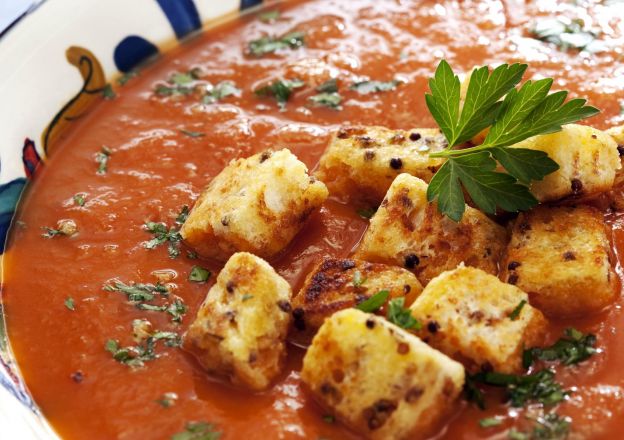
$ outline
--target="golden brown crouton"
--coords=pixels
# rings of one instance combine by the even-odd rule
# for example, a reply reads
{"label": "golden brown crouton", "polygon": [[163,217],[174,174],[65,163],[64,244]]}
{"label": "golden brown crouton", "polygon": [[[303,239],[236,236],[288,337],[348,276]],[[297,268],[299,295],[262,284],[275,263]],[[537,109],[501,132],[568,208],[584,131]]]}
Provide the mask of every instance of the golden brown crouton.
{"label": "golden brown crouton", "polygon": [[302,288],[293,300],[294,336],[297,341],[308,342],[328,316],[342,309],[349,308],[364,301],[380,291],[385,290],[389,292],[389,299],[401,297],[405,297],[405,306],[410,305],[422,290],[422,286],[418,280],[410,271],[394,266],[371,263],[359,260],[326,258],[318,264],[315,268],[307,277]]}
{"label": "golden brown crouton", "polygon": [[451,357],[464,361],[470,370],[477,371],[486,368],[505,373],[519,373],[522,369],[523,346],[531,347],[540,344],[545,330],[546,321],[541,312],[528,304],[528,295],[516,287],[502,282],[495,276],[471,267],[461,266],[454,270],[445,272],[433,279],[427,286],[411,307],[412,315],[424,326],[418,335],[428,343]]}
{"label": "golden brown crouton", "polygon": [[285,355],[285,340],[291,319],[290,310],[291,288],[287,282],[275,272],[267,262],[253,255],[246,253],[237,253],[230,258],[217,278],[216,283],[209,291],[195,319],[184,336],[184,347],[196,356],[200,362],[209,372],[228,377],[234,383],[256,390],[265,389],[280,372]]}
{"label": "golden brown crouton", "polygon": [[237,251],[247,251],[267,259],[280,252],[292,239],[301,228],[311,212],[322,204],[329,194],[323,183],[308,175],[306,167],[287,148],[276,152],[268,151],[243,159],[234,160],[213,179],[200,196],[180,232],[185,242],[204,256],[224,260]]}
{"label": "golden brown crouton", "polygon": [[327,184],[332,195],[347,196],[376,203],[380,202],[396,176],[402,173],[410,174],[429,182],[445,159],[430,158],[429,153],[439,151],[446,146],[446,141],[439,129],[392,130],[382,127],[371,127],[354,127],[342,128],[334,135],[321,159],[316,176]]}
{"label": "golden brown crouton", "polygon": [[541,202],[558,200],[566,197],[583,198],[588,198],[610,190],[613,185],[616,172],[621,166],[616,141],[604,132],[591,127],[572,124],[564,126],[560,132],[532,137],[512,146],[516,148],[525,148],[544,151],[560,166],[559,170],[546,176],[542,181],[532,181],[530,189],[534,196]]}
{"label": "golden brown crouton", "polygon": [[624,125],[620,125],[606,130],[606,133],[611,136],[617,145],[618,152],[620,156],[621,167],[616,171],[614,186],[621,186],[624,182],[624,164],[622,164],[624,153]]}
{"label": "golden brown crouton", "polygon": [[461,365],[424,343],[418,338],[380,317],[353,309],[348,309],[339,312],[326,319],[305,355],[301,377],[305,385],[309,388],[316,400],[338,419],[367,438],[375,440],[412,439],[423,439],[431,435],[444,416],[452,411],[454,401],[461,392],[464,381],[464,369]]}
{"label": "golden brown crouton", "polygon": [[428,203],[426,197],[427,185],[421,180],[407,174],[401,174],[394,181],[379,209],[371,220],[370,225],[355,256],[364,260],[402,266],[414,272],[423,286],[443,271],[456,268],[462,261],[469,266],[477,267],[495,275],[498,271],[498,262],[507,243],[507,233],[505,229],[491,220],[481,212],[468,206],[461,221],[457,223],[439,213],[436,204]]}
{"label": "golden brown crouton", "polygon": [[514,225],[511,239],[501,275],[501,279],[520,288],[529,294],[531,304],[550,317],[565,317],[590,314],[599,311],[612,302],[616,294],[616,276],[610,264],[610,244],[606,234],[602,214],[595,209],[587,206],[569,207],[554,207],[540,206],[530,211],[519,215]]}

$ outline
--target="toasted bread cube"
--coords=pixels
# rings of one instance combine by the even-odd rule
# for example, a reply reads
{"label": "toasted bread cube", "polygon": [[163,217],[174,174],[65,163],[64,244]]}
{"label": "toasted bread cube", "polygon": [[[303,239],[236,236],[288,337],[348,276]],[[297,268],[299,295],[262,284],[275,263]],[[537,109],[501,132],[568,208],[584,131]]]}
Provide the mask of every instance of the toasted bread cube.
{"label": "toasted bread cube", "polygon": [[573,124],[563,126],[561,131],[549,134],[535,136],[514,145],[513,148],[525,148],[543,151],[560,166],[560,169],[548,175],[542,181],[532,181],[530,189],[534,196],[541,202],[552,201],[568,197],[581,198],[589,198],[610,190],[613,185],[616,172],[621,166],[616,143],[613,138],[604,132],[591,127]]}
{"label": "toasted bread cube", "polygon": [[329,194],[323,183],[308,175],[306,167],[287,148],[276,152],[266,151],[247,158],[234,160],[213,179],[200,196],[180,232],[185,242],[202,255],[224,261],[237,251],[247,251],[266,259],[280,252],[298,232],[311,212],[322,204]]}
{"label": "toasted bread cube", "polygon": [[307,277],[301,289],[293,300],[294,336],[299,341],[308,342],[328,316],[340,310],[352,307],[371,297],[380,291],[385,290],[389,292],[388,299],[403,297],[405,306],[410,305],[422,290],[422,286],[416,277],[410,272],[399,267],[367,262],[360,260],[326,258],[318,264],[315,268]]}
{"label": "toasted bread cube", "polygon": [[442,150],[446,145],[446,141],[439,129],[390,130],[381,126],[342,128],[334,135],[321,159],[316,176],[327,184],[332,195],[354,197],[378,204],[383,198],[395,177],[401,173],[410,174],[429,182],[445,159],[430,158],[429,153]]}
{"label": "toasted bread cube", "polygon": [[444,271],[456,268],[461,262],[493,274],[498,273],[498,262],[507,243],[507,234],[506,230],[479,211],[468,206],[461,221],[457,223],[438,212],[436,204],[428,203],[426,198],[427,184],[421,180],[407,174],[401,174],[394,181],[379,209],[373,217],[355,256],[364,260],[402,266],[412,270],[423,285]]}
{"label": "toasted bread cube", "polygon": [[354,309],[348,309],[339,312],[326,319],[305,355],[301,375],[302,380],[318,402],[341,421],[368,439],[423,439],[432,434],[445,415],[452,411],[453,403],[462,390],[464,378],[464,367],[423,342],[417,337],[390,323],[383,318]]}
{"label": "toasted bread cube", "polygon": [[[623,161],[622,156],[624,153],[624,125],[620,125],[606,130],[606,133],[611,136],[617,145],[618,152],[620,155],[620,159],[621,165]],[[614,186],[621,186],[624,181],[624,167],[620,167],[616,172]]]}
{"label": "toasted bread cube", "polygon": [[501,279],[515,285],[529,294],[531,304],[550,317],[559,317],[584,316],[601,310],[612,302],[617,294],[616,277],[610,262],[610,243],[606,233],[602,214],[590,206],[566,207],[555,207],[539,206],[531,211],[521,214],[515,222],[502,273]]}
{"label": "toasted bread cube", "polygon": [[464,361],[468,369],[476,372],[486,368],[505,373],[519,373],[522,369],[523,347],[535,346],[541,343],[547,322],[541,312],[528,304],[528,295],[517,287],[502,282],[496,277],[476,268],[461,266],[454,270],[445,272],[433,279],[427,286],[411,307],[412,314],[424,326],[419,334],[424,341],[451,357]]}
{"label": "toasted bread cube", "polygon": [[236,253],[230,258],[217,278],[216,283],[209,291],[194,320],[184,336],[184,347],[196,356],[202,365],[211,373],[228,377],[234,383],[255,390],[266,389],[274,378],[280,373],[286,353],[285,342],[291,318],[291,310],[290,301],[292,293],[289,285],[267,262],[249,253]]}

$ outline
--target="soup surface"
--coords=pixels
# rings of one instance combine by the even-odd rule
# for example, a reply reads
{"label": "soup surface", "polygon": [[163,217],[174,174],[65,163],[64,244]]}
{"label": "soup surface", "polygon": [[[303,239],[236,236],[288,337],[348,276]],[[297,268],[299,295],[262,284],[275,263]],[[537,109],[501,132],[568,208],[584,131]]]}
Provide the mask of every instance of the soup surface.
{"label": "soup surface", "polygon": [[[75,122],[36,177],[23,200],[5,259],[3,294],[11,342],[29,389],[54,428],[64,439],[168,439],[191,421],[212,422],[225,439],[357,438],[337,423],[330,423],[302,389],[298,377],[303,350],[290,345],[287,369],[271,390],[254,395],[211,378],[181,349],[157,343],[159,357],[136,369],[115,361],[104,346],[109,338],[132,346],[132,320],[145,317],[159,330],[182,333],[192,319],[220,268],[215,263],[190,258],[184,245],[178,258],[170,258],[166,244],[148,250],[143,244],[154,237],[143,228],[146,221],[172,223],[184,205],[192,205],[202,188],[232,159],[267,149],[287,147],[313,170],[332,132],[344,124],[384,125],[392,128],[435,127],[423,101],[428,79],[442,57],[457,70],[469,71],[475,66],[508,62],[528,62],[528,75],[555,78],[555,88],[570,90],[572,95],[585,97],[603,112],[587,122],[601,129],[624,122],[624,14],[617,2],[531,2],[483,0],[433,3],[421,1],[312,0],[279,5],[281,17],[266,21],[253,13],[201,34],[140,71],[139,75],[116,89],[116,99],[103,100],[89,115]],[[600,352],[578,367],[564,368],[556,376],[572,393],[557,411],[572,418],[572,435],[596,438],[618,438],[624,428],[624,353],[619,342],[624,331],[623,302],[619,301],[599,316],[552,324],[548,337],[552,343],[568,325],[597,334]],[[322,256],[348,256],[368,226],[355,205],[330,198],[280,257],[271,262],[296,292],[313,263]],[[523,413],[493,399],[485,412],[464,401],[439,435],[447,439],[505,437],[509,428],[527,423]],[[526,29],[540,17],[580,19],[600,32],[598,40],[606,45],[601,52],[566,51],[531,37]],[[188,309],[178,324],[167,312],[136,309],[122,293],[102,289],[114,279],[127,283],[166,281]],[[205,104],[193,93],[162,96],[154,91],[174,74],[196,68],[201,82],[233,81],[243,94]],[[266,34],[281,35],[294,30],[305,32],[305,47],[257,58],[244,54],[247,43]],[[273,100],[256,97],[252,90],[276,77],[299,78],[309,85],[293,95],[282,112]],[[314,87],[331,77],[338,77],[343,101],[341,110],[307,105]],[[362,95],[347,85],[363,78],[386,81],[396,78],[404,82],[393,91]],[[617,213],[605,213],[612,231],[615,255],[624,251],[624,217]],[[42,227],[54,227],[60,219],[73,219],[79,232],[72,236],[42,237]],[[188,275],[195,264],[211,269],[213,275],[206,284],[189,282]],[[504,423],[492,428],[480,428],[478,419],[504,415]],[[98,173],[96,157],[105,145],[110,153],[105,172]]]}

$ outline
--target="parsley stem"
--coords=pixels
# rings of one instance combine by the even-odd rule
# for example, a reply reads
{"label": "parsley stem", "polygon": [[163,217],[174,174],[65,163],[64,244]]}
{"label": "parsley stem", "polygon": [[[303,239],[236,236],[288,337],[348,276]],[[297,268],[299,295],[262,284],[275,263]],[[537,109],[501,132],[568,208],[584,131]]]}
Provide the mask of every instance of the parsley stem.
{"label": "parsley stem", "polygon": [[446,158],[456,156],[460,156],[475,152],[486,150],[491,148],[491,146],[484,144],[477,146],[463,149],[455,150],[445,150],[434,153],[429,154],[429,157],[436,158]]}

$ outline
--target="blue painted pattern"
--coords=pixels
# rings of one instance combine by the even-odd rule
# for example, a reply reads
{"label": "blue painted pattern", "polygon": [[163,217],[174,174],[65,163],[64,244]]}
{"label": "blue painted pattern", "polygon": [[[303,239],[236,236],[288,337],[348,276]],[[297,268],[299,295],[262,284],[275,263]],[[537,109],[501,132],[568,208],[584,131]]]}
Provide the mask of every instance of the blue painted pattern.
{"label": "blue painted pattern", "polygon": [[154,44],[139,36],[132,35],[124,38],[115,48],[114,53],[114,61],[118,70],[122,72],[128,72],[149,58],[158,54],[159,53],[158,49]]}
{"label": "blue painted pattern", "polygon": [[256,6],[262,3],[262,0],[241,0],[240,9],[243,10],[251,7]]}
{"label": "blue painted pattern", "polygon": [[201,21],[196,6],[192,0],[156,0],[168,19],[178,39],[182,38],[192,32],[201,28]]}

